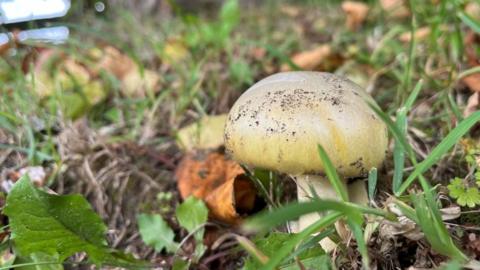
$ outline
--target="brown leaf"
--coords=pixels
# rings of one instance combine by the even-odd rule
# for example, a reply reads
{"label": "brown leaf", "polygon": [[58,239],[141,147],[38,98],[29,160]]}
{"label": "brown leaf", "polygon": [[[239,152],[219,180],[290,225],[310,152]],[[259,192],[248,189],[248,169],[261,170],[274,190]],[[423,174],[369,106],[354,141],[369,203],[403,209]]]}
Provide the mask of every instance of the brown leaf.
{"label": "brown leaf", "polygon": [[[425,40],[423,39],[427,38],[431,31],[432,30],[428,27],[421,27],[416,30],[414,34],[415,40],[418,41]],[[408,32],[402,33],[399,38],[400,41],[406,43],[407,43],[411,42],[412,38],[411,32],[409,30]]]}
{"label": "brown leaf", "polygon": [[362,25],[366,18],[369,10],[369,8],[367,4],[361,2],[349,1],[344,1],[342,4],[342,9],[346,14],[346,24],[347,28],[353,31],[356,30]]}
{"label": "brown leaf", "polygon": [[132,59],[126,55],[122,54],[119,50],[114,47],[110,46],[106,46],[102,48],[93,49],[89,54],[97,61],[96,65],[92,67],[92,71],[97,75],[103,70],[108,72],[114,75],[119,79],[123,79],[126,75],[135,69],[136,65]]}
{"label": "brown leaf", "polygon": [[[321,64],[325,60],[332,55],[332,51],[330,45],[322,45],[312,50],[301,52],[297,54],[292,57],[292,62],[299,67],[304,70],[313,70]],[[287,71],[291,68],[287,65],[283,65],[281,69],[283,71]]]}
{"label": "brown leaf", "polygon": [[280,8],[280,12],[290,17],[296,17],[300,15],[301,13],[301,11],[299,7],[286,4],[282,4]]}
{"label": "brown leaf", "polygon": [[390,17],[395,18],[404,18],[410,16],[410,12],[407,7],[405,1],[406,0],[380,0],[380,4],[382,8]]}
{"label": "brown leaf", "polygon": [[128,56],[122,53],[114,47],[110,46],[106,46],[99,49],[94,49],[90,51],[90,56],[96,60],[97,64],[92,69],[92,73],[98,76],[102,70],[111,73],[121,81],[122,85],[122,93],[127,96],[144,97],[148,91],[157,91],[156,87],[160,81],[160,76],[155,72],[146,68],[142,72],[136,63]]}
{"label": "brown leaf", "polygon": [[[480,101],[480,96],[478,91],[475,92],[475,93],[470,96],[467,102],[467,106],[465,108],[463,113],[464,117],[466,117],[478,110],[478,108]],[[479,82],[477,83],[480,83],[480,79]]]}
{"label": "brown leaf", "polygon": [[228,159],[221,153],[214,152],[209,154],[202,153],[188,154],[183,158],[176,171],[177,184],[181,197],[186,198],[192,195],[205,201],[210,210],[210,215],[214,218],[227,223],[236,224],[242,220],[241,215],[251,212],[255,206],[255,202],[257,198],[254,185],[244,174],[244,170],[235,162]]}

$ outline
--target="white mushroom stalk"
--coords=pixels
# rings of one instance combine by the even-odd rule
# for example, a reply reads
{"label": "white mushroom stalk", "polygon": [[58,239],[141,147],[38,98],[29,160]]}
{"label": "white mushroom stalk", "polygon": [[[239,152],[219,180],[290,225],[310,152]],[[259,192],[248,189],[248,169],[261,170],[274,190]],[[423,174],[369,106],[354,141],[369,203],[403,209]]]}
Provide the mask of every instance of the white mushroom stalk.
{"label": "white mushroom stalk", "polygon": [[[383,161],[387,147],[387,130],[385,124],[377,118],[365,100],[374,101],[357,85],[347,79],[329,73],[311,72],[286,72],[272,75],[256,83],[237,100],[229,114],[225,129],[225,147],[234,159],[241,163],[289,174],[295,176],[298,188],[298,201],[307,201],[313,197],[312,190],[322,199],[340,199],[324,175],[324,167],[317,151],[317,144],[322,145],[342,179],[367,175],[366,174],[371,167],[378,167]],[[299,217],[299,231],[321,218],[317,213]],[[364,185],[355,185],[362,188],[361,194],[366,194]],[[360,196],[357,189],[349,195]]]}

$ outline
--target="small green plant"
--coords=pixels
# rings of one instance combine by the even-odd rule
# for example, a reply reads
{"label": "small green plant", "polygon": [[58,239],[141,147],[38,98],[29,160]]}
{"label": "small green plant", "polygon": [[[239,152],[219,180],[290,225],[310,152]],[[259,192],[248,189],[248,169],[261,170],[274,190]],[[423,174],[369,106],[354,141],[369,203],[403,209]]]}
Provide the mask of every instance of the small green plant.
{"label": "small green plant", "polygon": [[204,228],[208,218],[208,209],[204,203],[204,202],[194,197],[189,197],[181,204],[176,209],[176,217],[179,224],[190,234],[179,243],[174,240],[175,233],[159,214],[140,214],[137,219],[141,237],[146,244],[152,246],[158,253],[165,249],[168,252],[178,254],[183,243],[192,235],[195,240],[195,249],[193,259],[187,263],[182,265],[178,264],[176,269],[188,269],[189,265],[198,261],[206,250],[206,248],[203,244]]}
{"label": "small green plant", "polygon": [[10,267],[46,265],[57,266],[62,270],[62,264],[71,256],[79,252],[85,252],[88,256],[88,262],[100,266],[105,265],[127,267],[146,268],[146,264],[136,260],[132,257],[108,247],[105,237],[107,228],[82,195],[53,195],[35,187],[26,175],[16,183],[7,197],[3,213],[8,216],[12,242],[16,257],[15,264]]}
{"label": "small green plant", "polygon": [[450,181],[450,183],[447,187],[449,191],[449,196],[455,199],[460,206],[467,206],[471,208],[480,205],[480,171],[478,171],[478,159],[480,152],[476,147],[472,147],[469,145],[467,145],[465,160],[468,164],[469,170],[471,173],[464,178],[456,177]]}
{"label": "small green plant", "polygon": [[464,183],[464,179],[457,177],[455,177],[450,183],[447,187],[448,188],[450,197],[454,198],[460,206],[464,206],[473,207],[480,204],[480,193],[477,186],[468,187],[468,184]]}

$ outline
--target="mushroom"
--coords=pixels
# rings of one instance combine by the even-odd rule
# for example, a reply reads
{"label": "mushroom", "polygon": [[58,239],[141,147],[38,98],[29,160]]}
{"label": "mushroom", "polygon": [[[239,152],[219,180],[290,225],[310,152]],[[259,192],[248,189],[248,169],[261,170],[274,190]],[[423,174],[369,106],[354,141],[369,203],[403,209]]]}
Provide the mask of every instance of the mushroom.
{"label": "mushroom", "polygon": [[[298,201],[307,201],[314,197],[313,189],[320,199],[338,199],[338,195],[324,174],[324,168],[317,150],[317,143],[323,147],[346,185],[349,178],[365,177],[371,167],[378,167],[383,162],[387,146],[387,130],[385,124],[379,119],[368,105],[367,101],[374,103],[373,99],[359,86],[347,79],[330,73],[297,71],[277,73],[256,83],[240,96],[229,113],[225,129],[225,146],[227,151],[236,161],[248,165],[272,170],[291,175],[296,180]],[[301,216],[298,222],[298,230],[302,230],[321,218],[317,213]],[[354,189],[349,191],[351,197],[366,197],[365,184],[354,184]]]}

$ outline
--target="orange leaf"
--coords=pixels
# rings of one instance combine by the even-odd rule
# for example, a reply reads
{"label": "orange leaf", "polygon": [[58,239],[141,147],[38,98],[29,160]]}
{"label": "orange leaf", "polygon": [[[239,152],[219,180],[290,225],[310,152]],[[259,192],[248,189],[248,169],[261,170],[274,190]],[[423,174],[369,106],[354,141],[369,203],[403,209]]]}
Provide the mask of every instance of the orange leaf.
{"label": "orange leaf", "polygon": [[352,1],[346,1],[342,3],[342,9],[346,14],[346,25],[348,29],[352,30],[352,31],[357,29],[362,25],[366,18],[369,10],[369,7],[365,3]]}
{"label": "orange leaf", "polygon": [[[418,29],[417,29],[414,34],[415,38],[416,41],[420,41],[425,39],[431,33],[431,29],[428,27],[422,27]],[[412,36],[410,31],[409,31],[400,35],[399,39],[401,42],[408,43],[412,40]]]}
{"label": "orange leaf", "polygon": [[[330,45],[322,45],[314,49],[298,53],[294,55],[291,59],[293,63],[299,67],[304,70],[313,70],[317,67],[330,56],[332,55],[332,51]],[[283,65],[281,69],[282,71],[286,71],[290,70],[289,66]]]}
{"label": "orange leaf", "polygon": [[406,6],[405,0],[380,0],[380,4],[383,10],[389,14],[392,18],[404,18],[410,16],[410,12]]}
{"label": "orange leaf", "polygon": [[176,171],[177,184],[182,199],[192,195],[203,200],[209,208],[211,217],[224,222],[232,224],[237,224],[242,220],[241,215],[251,212],[255,206],[255,202],[257,198],[254,185],[245,175],[243,169],[235,162],[226,158],[223,154],[216,152],[205,154],[206,153],[187,154],[180,163]]}
{"label": "orange leaf", "polygon": [[475,92],[480,92],[480,73],[475,73],[473,74],[472,74],[463,78],[462,81],[467,85],[469,89]]}

